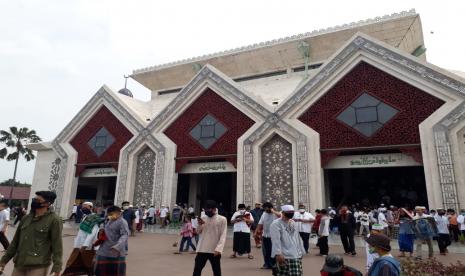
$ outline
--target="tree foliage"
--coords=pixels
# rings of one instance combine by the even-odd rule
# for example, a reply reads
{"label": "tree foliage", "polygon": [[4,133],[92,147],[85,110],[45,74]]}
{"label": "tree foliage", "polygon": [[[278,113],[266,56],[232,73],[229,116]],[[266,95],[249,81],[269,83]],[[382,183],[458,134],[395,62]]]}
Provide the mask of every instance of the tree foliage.
{"label": "tree foliage", "polygon": [[[28,161],[32,161],[35,157],[34,152],[30,149],[25,147],[26,144],[40,142],[41,138],[37,135],[35,130],[30,130],[26,127],[20,128],[14,127],[10,127],[8,131],[4,130],[0,130],[0,143],[2,143],[6,146],[0,149],[0,158],[9,161],[17,160],[21,155]],[[11,147],[12,151],[8,151]]]}

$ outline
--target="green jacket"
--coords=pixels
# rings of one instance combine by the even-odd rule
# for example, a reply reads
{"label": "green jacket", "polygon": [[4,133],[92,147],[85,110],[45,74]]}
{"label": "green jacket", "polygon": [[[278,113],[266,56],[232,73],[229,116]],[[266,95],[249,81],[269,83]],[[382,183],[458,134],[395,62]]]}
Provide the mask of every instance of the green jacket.
{"label": "green jacket", "polygon": [[0,263],[5,264],[13,258],[16,268],[32,268],[49,267],[53,259],[53,264],[51,272],[60,272],[62,268],[62,255],[63,251],[62,238],[62,223],[61,218],[51,211],[49,211],[42,216],[36,217],[31,214],[26,215],[21,221],[17,229],[13,239],[4,256],[1,258]]}

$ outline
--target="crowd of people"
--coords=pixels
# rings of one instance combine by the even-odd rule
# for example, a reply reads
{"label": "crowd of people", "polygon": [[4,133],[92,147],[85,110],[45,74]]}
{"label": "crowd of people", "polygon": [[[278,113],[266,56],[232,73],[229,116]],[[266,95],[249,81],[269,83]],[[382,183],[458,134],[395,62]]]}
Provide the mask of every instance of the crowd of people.
{"label": "crowd of people", "polygon": [[[354,236],[361,236],[365,239],[366,261],[366,275],[400,275],[400,263],[397,259],[407,256],[422,259],[422,247],[425,243],[428,247],[428,257],[433,258],[433,240],[436,240],[441,255],[448,255],[447,248],[453,240],[458,242],[461,236],[462,242],[465,234],[464,210],[458,215],[452,210],[436,209],[428,212],[424,206],[417,206],[412,210],[408,208],[387,207],[381,204],[377,207],[342,206],[338,209],[330,207],[326,209],[319,209],[313,214],[307,210],[306,206],[300,204],[296,211],[292,205],[285,205],[280,207],[279,213],[269,201],[262,205],[256,202],[254,210],[239,203],[237,210],[230,218],[230,222],[233,226],[233,251],[230,257],[235,258],[245,255],[250,259],[254,258],[251,253],[252,240],[256,247],[262,249],[263,261],[262,269],[270,269],[274,275],[303,275],[302,257],[309,254],[310,248],[309,241],[311,237],[317,237],[318,256],[326,257],[325,264],[320,275],[363,275],[354,268],[344,266],[343,259],[339,256],[329,254],[330,249],[328,242],[329,237],[339,235],[345,254],[349,256],[357,256]],[[186,228],[188,233],[188,245],[193,237],[197,237],[198,244],[198,227],[200,218],[191,213],[186,216],[181,232],[182,240],[186,240]],[[390,254],[392,239],[397,239],[400,251],[400,255],[396,258]],[[178,252],[189,251],[182,241]]]}
{"label": "crowd of people", "polygon": [[[5,200],[0,201],[0,242],[6,251],[0,261],[1,272],[10,259],[15,259],[13,275],[47,275],[50,270],[53,275],[77,275],[126,275],[126,256],[129,249],[129,237],[143,231],[145,226],[158,224],[161,229],[173,223],[180,227],[180,242],[176,254],[181,254],[190,250],[195,256],[193,275],[199,276],[209,260],[215,276],[221,275],[221,260],[226,240],[228,224],[232,224],[233,238],[233,247],[230,259],[245,256],[249,259],[253,259],[251,247],[261,248],[263,261],[262,269],[269,269],[273,275],[280,276],[304,275],[303,257],[311,253],[310,238],[316,237],[318,250],[315,255],[326,258],[320,275],[401,275],[399,258],[407,257],[422,258],[422,246],[427,245],[429,258],[433,257],[433,239],[437,242],[441,255],[447,255],[449,245],[454,241],[462,243],[465,235],[465,209],[458,214],[453,210],[436,209],[428,211],[422,206],[417,206],[413,209],[381,206],[368,208],[355,205],[315,210],[314,215],[301,203],[295,210],[293,205],[285,205],[275,208],[270,202],[256,203],[254,209],[241,203],[229,219],[221,215],[217,203],[211,200],[207,200],[200,216],[196,216],[193,206],[175,205],[171,210],[163,205],[157,209],[153,206],[134,207],[127,201],[116,207],[111,201],[100,207],[89,201],[74,205],[71,221],[79,217],[77,234],[74,240],[73,250],[63,266],[62,219],[52,211],[56,193],[49,191],[38,191],[32,201],[29,214],[22,208],[15,207],[12,211]],[[356,256],[354,236],[364,236],[366,255],[366,270],[363,274],[355,268],[344,265],[343,256],[330,254],[329,237],[335,238],[338,233],[346,256]],[[10,244],[5,233],[10,225],[20,222]],[[391,241],[397,238],[400,254],[396,259],[391,253]],[[15,213],[16,221],[10,224],[10,212]]]}

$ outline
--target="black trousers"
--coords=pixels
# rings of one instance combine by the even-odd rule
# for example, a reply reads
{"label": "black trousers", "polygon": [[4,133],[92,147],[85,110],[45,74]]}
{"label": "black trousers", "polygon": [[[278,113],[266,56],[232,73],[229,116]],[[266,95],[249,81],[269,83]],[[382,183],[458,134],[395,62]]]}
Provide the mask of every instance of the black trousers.
{"label": "black trousers", "polygon": [[4,233],[5,232],[0,232],[0,242],[4,248],[6,250],[7,250],[10,244],[7,238]]}
{"label": "black trousers", "polygon": [[458,242],[460,233],[459,226],[457,225],[449,225],[449,229],[451,236],[455,242]]}
{"label": "black trousers", "polygon": [[303,232],[299,232],[301,239],[302,239],[304,248],[306,253],[308,253],[309,247],[309,243],[310,233]]}
{"label": "black trousers", "polygon": [[271,238],[263,237],[262,240],[262,252],[264,259],[264,266],[268,268],[272,268],[273,267],[275,263],[275,259],[271,257],[272,247],[272,243]]}
{"label": "black trousers", "polygon": [[327,236],[323,236],[318,238],[318,243],[320,251],[320,255],[328,255],[329,251],[328,241],[328,237]]}
{"label": "black trousers", "polygon": [[450,236],[449,234],[440,234],[442,233],[438,234],[437,240],[438,246],[440,250],[440,253],[445,253],[447,248],[451,243]]}
{"label": "black trousers", "polygon": [[340,235],[341,239],[344,249],[345,253],[354,253],[355,251],[354,235],[353,231],[341,230]]}
{"label": "black trousers", "polygon": [[221,268],[220,263],[221,255],[215,257],[213,253],[197,253],[195,260],[195,264],[194,269],[193,276],[201,276],[202,271],[206,264],[207,260],[210,261],[214,276],[221,276]]}

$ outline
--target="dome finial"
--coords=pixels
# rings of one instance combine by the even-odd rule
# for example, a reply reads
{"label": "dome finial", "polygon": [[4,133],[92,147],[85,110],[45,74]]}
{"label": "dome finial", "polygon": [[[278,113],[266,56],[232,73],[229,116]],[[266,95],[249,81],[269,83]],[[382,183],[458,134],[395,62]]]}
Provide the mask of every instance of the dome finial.
{"label": "dome finial", "polygon": [[127,80],[129,77],[129,75],[123,75],[123,76],[125,79],[125,83],[124,88],[121,89],[117,92],[119,93],[132,98],[133,96],[132,92],[128,89],[127,88]]}

